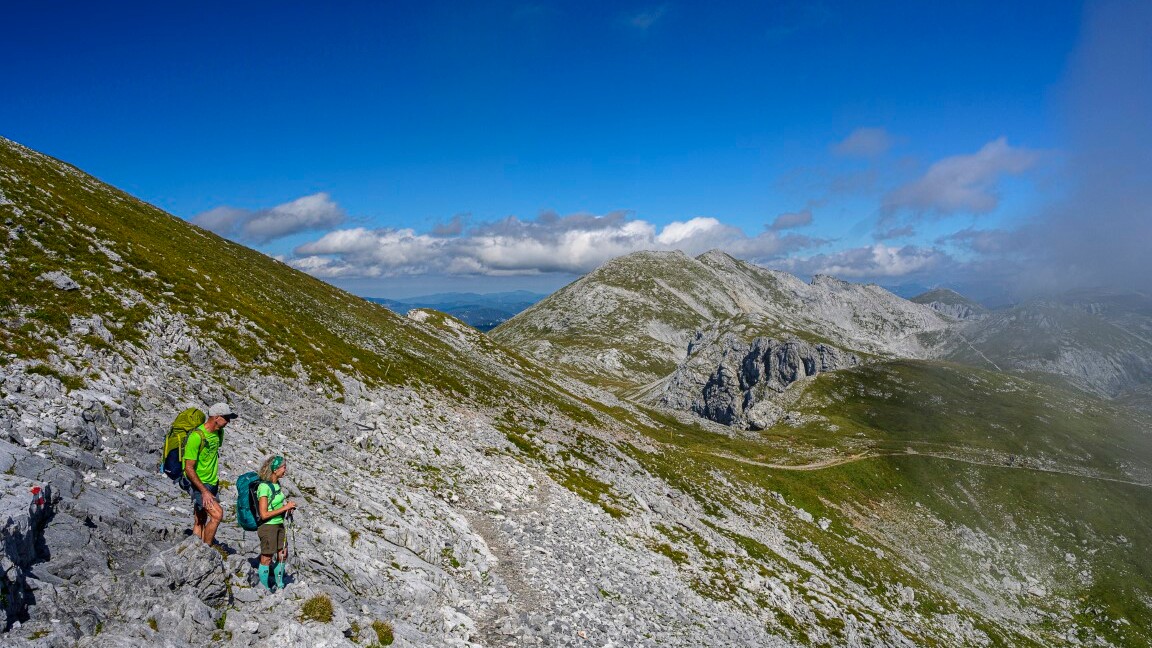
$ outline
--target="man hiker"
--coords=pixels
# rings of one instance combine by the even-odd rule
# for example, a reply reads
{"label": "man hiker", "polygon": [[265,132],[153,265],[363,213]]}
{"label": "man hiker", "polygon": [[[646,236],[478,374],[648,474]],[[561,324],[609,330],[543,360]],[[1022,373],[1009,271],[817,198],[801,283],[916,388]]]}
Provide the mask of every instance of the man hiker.
{"label": "man hiker", "polygon": [[184,485],[192,500],[194,517],[192,533],[211,546],[223,515],[223,509],[218,500],[218,456],[223,437],[223,430],[230,420],[236,418],[228,404],[221,402],[210,406],[206,421],[188,434],[184,451]]}

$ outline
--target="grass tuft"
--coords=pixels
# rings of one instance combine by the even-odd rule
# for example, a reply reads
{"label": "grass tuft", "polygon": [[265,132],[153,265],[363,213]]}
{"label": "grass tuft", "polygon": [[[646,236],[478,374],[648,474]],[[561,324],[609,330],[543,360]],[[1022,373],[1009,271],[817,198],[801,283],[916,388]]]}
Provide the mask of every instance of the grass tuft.
{"label": "grass tuft", "polygon": [[390,623],[379,620],[375,620],[372,625],[377,637],[378,644],[382,646],[390,646],[394,641],[394,631],[393,627]]}
{"label": "grass tuft", "polygon": [[301,609],[300,619],[303,621],[315,621],[323,623],[328,623],[332,621],[334,614],[334,609],[330,598],[324,594],[318,594],[306,600]]}

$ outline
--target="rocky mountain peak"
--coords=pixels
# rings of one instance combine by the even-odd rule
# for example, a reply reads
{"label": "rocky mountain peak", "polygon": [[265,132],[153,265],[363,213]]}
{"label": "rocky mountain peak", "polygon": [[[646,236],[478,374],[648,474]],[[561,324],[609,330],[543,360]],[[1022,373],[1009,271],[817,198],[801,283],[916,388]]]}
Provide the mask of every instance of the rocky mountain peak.
{"label": "rocky mountain peak", "polygon": [[744,263],[720,249],[712,249],[696,257],[697,260],[713,267],[722,268],[735,268]]}
{"label": "rocky mountain peak", "polygon": [[830,275],[820,274],[815,274],[811,280],[811,285],[815,287],[821,287],[833,290],[844,290],[852,288],[853,284]]}
{"label": "rocky mountain peak", "polygon": [[[787,273],[765,269],[714,250],[693,259],[680,254],[646,252],[615,259],[492,331],[495,340],[529,350],[539,361],[566,370],[579,379],[608,386],[623,395],[660,400],[660,385],[665,385],[699,347],[701,331],[720,329],[752,346],[757,338],[780,340],[802,339],[856,356],[925,357],[936,352],[924,334],[946,330],[949,321],[930,308],[906,301],[874,285],[859,285],[820,275],[810,285]],[[724,354],[718,350],[700,357],[719,358]],[[697,366],[688,372],[698,377],[702,369]],[[718,343],[723,335],[706,337]],[[693,381],[680,380],[681,388]],[[679,397],[664,402],[682,402]]]}
{"label": "rocky mountain peak", "polygon": [[912,298],[912,302],[926,305],[950,317],[960,320],[971,320],[980,319],[988,315],[988,310],[980,304],[965,297],[959,293],[947,288],[937,288]]}

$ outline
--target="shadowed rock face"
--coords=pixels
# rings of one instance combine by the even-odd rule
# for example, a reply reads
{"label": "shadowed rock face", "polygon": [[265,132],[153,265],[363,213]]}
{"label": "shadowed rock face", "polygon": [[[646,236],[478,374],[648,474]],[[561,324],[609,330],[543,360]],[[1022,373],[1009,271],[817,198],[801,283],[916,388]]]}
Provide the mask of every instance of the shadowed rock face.
{"label": "shadowed rock face", "polygon": [[782,340],[760,337],[746,343],[730,333],[717,338],[701,331],[689,347],[688,358],[671,377],[659,402],[665,406],[692,411],[709,420],[746,429],[763,429],[772,425],[783,412],[771,402],[771,396],[781,393],[791,384],[820,373],[858,365],[861,361],[858,356],[823,343],[812,344],[799,340]]}

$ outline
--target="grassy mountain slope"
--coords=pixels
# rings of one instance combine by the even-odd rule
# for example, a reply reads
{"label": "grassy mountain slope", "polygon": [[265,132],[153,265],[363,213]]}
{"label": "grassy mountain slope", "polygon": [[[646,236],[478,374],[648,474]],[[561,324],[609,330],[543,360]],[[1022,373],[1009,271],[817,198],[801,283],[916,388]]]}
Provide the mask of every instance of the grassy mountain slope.
{"label": "grassy mountain slope", "polygon": [[[281,262],[190,225],[68,166],[0,138],[0,236],[5,238],[0,261],[5,287],[0,313],[6,325],[0,331],[0,362],[15,355],[47,361],[64,355],[58,345],[76,325],[97,318],[109,335],[88,334],[83,340],[95,349],[123,355],[135,345],[144,345],[144,332],[159,310],[175,312],[189,328],[174,333],[212,341],[227,354],[207,355],[193,342],[187,350],[189,363],[212,363],[202,370],[227,373],[254,372],[320,384],[333,397],[341,396],[345,377],[351,377],[369,387],[391,385],[423,386],[485,404],[504,400],[508,394],[544,394],[535,384],[546,379],[541,373],[524,380],[519,373],[459,362],[436,332],[286,266]],[[89,379],[81,363],[65,363],[55,368],[74,387],[83,387]],[[80,288],[61,292],[39,276],[63,270]],[[509,357],[485,339],[475,342],[503,358]]]}
{"label": "grassy mountain slope", "polygon": [[[844,370],[806,381],[792,403],[792,419],[762,433],[733,437],[705,427],[685,426],[666,436],[665,470],[682,465],[681,480],[692,481],[696,475],[725,474],[723,485],[699,494],[710,502],[724,501],[745,488],[764,489],[806,512],[805,520],[825,518],[829,533],[813,540],[832,564],[858,566],[857,579],[883,573],[916,589],[915,605],[948,607],[957,602],[1022,633],[999,637],[1007,645],[1059,645],[1069,641],[1107,641],[1122,646],[1152,643],[1152,561],[1140,548],[1152,541],[1152,524],[1140,512],[1152,503],[1152,421],[1148,416],[1096,400],[1080,392],[959,365],[902,360]],[[855,543],[866,538],[865,544],[885,552],[883,561],[868,551],[858,552]]]}

